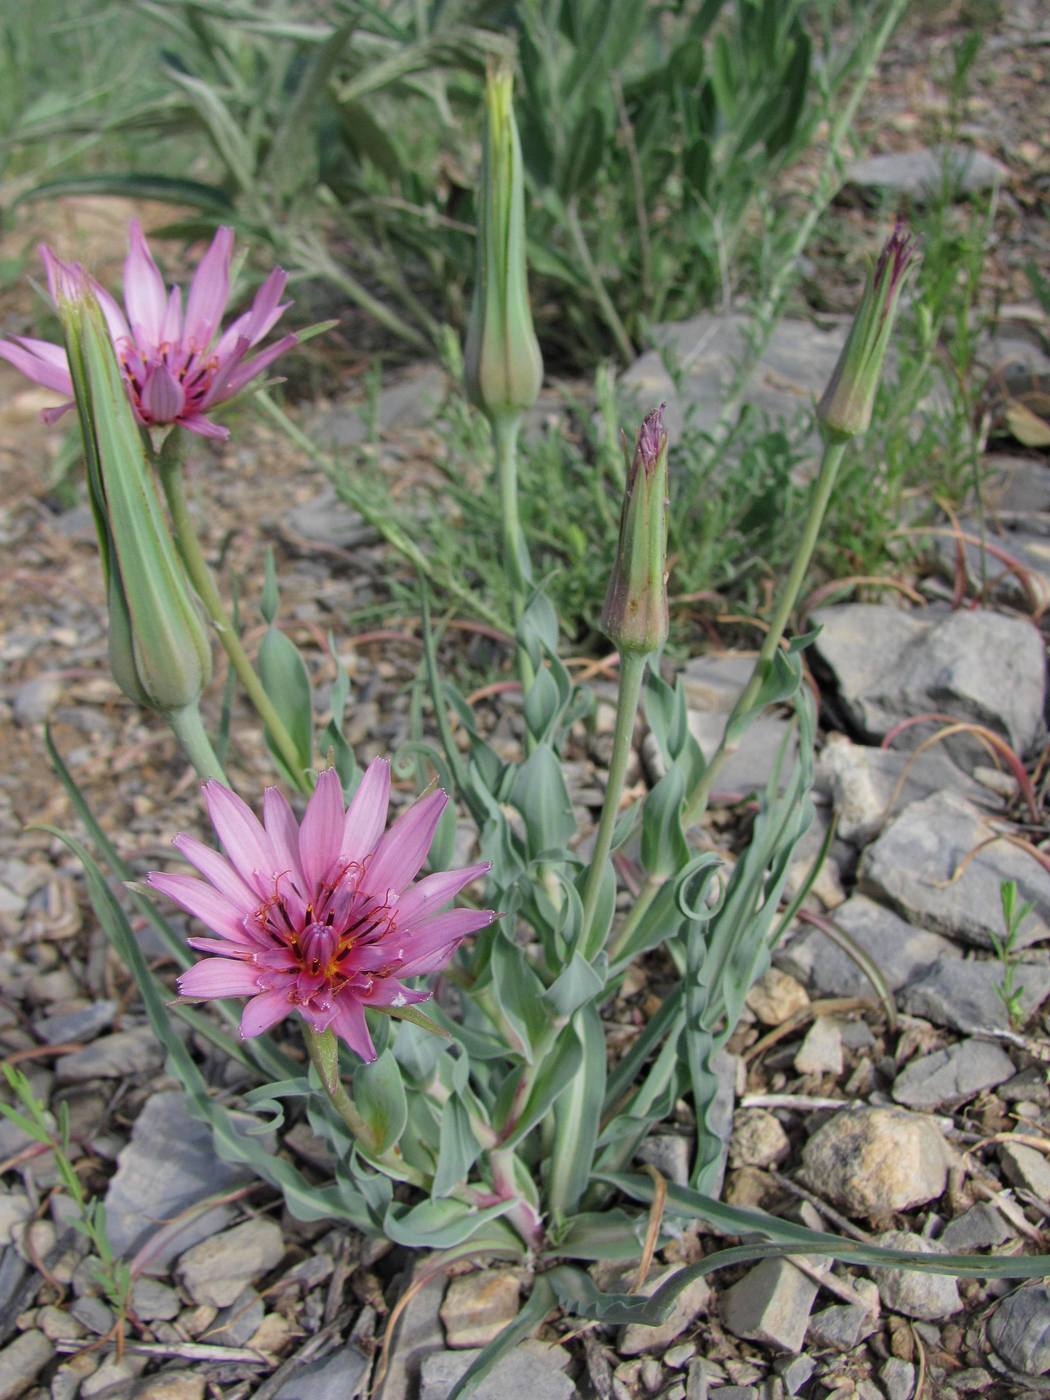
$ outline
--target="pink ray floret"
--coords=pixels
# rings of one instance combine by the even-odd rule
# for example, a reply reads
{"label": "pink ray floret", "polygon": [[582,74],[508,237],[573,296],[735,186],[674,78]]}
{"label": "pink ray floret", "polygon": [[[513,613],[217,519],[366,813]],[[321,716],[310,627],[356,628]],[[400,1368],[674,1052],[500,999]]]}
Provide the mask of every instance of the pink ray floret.
{"label": "pink ray floret", "polygon": [[[129,248],[124,271],[124,311],[109,293],[74,264],[63,263],[46,245],[40,245],[53,300],[88,284],[100,303],[123,371],[128,394],[139,421],[146,426],[176,424],[205,437],[225,439],[230,433],[207,414],[235,395],[298,341],[291,332],[249,359],[247,354],[265,337],[291,303],[280,301],[288,279],[282,268],[273,269],[256,294],[251,307],[220,334],[221,321],[229,296],[234,234],[229,227],[220,227],[194,274],[185,307],[178,287],[167,290],[137,219],[129,223]],[[36,383],[71,398],[73,390],[65,351],[59,346],[24,336],[0,341],[0,356]],[[43,411],[43,419],[50,423],[73,406],[71,401]]]}
{"label": "pink ray floret", "polygon": [[371,762],[347,810],[336,770],[321,772],[300,824],[278,788],[265,791],[262,823],[239,797],[214,779],[203,784],[204,800],[225,855],[184,834],[172,843],[202,877],[151,871],[147,882],[205,923],[216,937],[191,937],[190,946],[209,955],[178,977],[179,994],[190,1000],[248,996],[241,1022],[242,1037],[258,1036],[295,1010],[319,1033],[331,1028],[366,1062],[376,1058],[365,1017],[366,1006],[399,1007],[427,1000],[430,994],[407,985],[402,979],[433,972],[447,964],[462,939],[493,922],[494,911],[444,907],[466,886],[489,871],[486,863],[415,879],[426,858],[448,796],[438,789],[418,800],[386,830],[390,788],[390,763],[380,758]]}

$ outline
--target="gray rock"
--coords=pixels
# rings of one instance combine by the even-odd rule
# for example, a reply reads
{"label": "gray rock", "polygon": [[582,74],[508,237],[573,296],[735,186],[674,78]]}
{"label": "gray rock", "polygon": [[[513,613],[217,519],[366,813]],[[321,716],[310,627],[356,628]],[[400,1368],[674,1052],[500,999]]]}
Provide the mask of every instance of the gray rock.
{"label": "gray rock", "polygon": [[1050,1371],[1050,1285],[1043,1283],[1018,1288],[999,1303],[988,1324],[988,1337],[996,1351],[1011,1369],[1022,1374],[1036,1376]]}
{"label": "gray rock", "polygon": [[34,1032],[47,1043],[51,1045],[92,1039],[111,1024],[116,1014],[118,1004],[111,1000],[101,1000],[71,1011],[57,1012],[34,1020],[32,1024]]}
{"label": "gray rock", "polygon": [[880,1367],[879,1376],[889,1400],[912,1400],[915,1384],[915,1365],[895,1357],[891,1357]]}
{"label": "gray rock", "polygon": [[[413,1294],[400,1317],[388,1367],[376,1400],[416,1400],[421,1366],[427,1356],[444,1350],[445,1342],[439,1314],[447,1279],[439,1272]],[[416,1266],[419,1271],[426,1267],[427,1259],[423,1257]]]}
{"label": "gray rock", "polygon": [[895,1080],[891,1090],[894,1100],[908,1107],[933,1109],[946,1105],[957,1105],[1009,1079],[1014,1071],[1013,1061],[1001,1048],[992,1043],[975,1040],[965,1040],[938,1052],[919,1056],[908,1064]]}
{"label": "gray rock", "polygon": [[99,1336],[107,1334],[113,1327],[115,1320],[114,1312],[99,1298],[91,1293],[75,1298],[70,1307],[70,1313],[83,1327]]}
{"label": "gray rock", "polygon": [[[855,895],[835,911],[834,919],[873,961],[880,970],[890,990],[895,992],[946,960],[961,959],[955,946],[942,936],[914,926],[886,907],[862,895]],[[777,954],[778,963],[785,966],[820,996],[873,996],[873,986],[854,961],[819,929],[807,927],[788,941]]]}
{"label": "gray rock", "polygon": [[937,1241],[950,1253],[966,1253],[983,1248],[990,1248],[1004,1243],[1012,1237],[1012,1232],[998,1211],[991,1205],[985,1202],[979,1202],[947,1224]]}
{"label": "gray rock", "polygon": [[804,1340],[812,1306],[819,1286],[787,1259],[764,1259],[722,1295],[720,1308],[723,1325],[737,1337],[762,1342],[783,1351],[800,1352]]}
{"label": "gray rock", "polygon": [[[512,1396],[527,1396],[531,1400],[569,1400],[577,1393],[574,1384],[560,1369],[524,1348],[517,1347],[505,1356],[473,1392],[474,1400],[506,1400]],[[427,1356],[422,1362],[419,1400],[447,1400],[450,1391],[479,1353],[475,1351],[443,1351]]]}
{"label": "gray rock", "polygon": [[[657,348],[644,353],[622,376],[621,384],[647,402],[663,401],[666,405],[664,423],[673,440],[680,435],[686,420],[697,430],[711,430],[718,423],[735,366],[746,355],[751,322],[745,313],[705,313],[685,321],[658,325],[651,334]],[[746,389],[745,400],[773,419],[789,425],[803,418],[810,427],[809,406],[820,397],[835,367],[851,318],[842,317],[834,329],[824,331],[807,320],[785,318],[778,323]],[[664,363],[665,354],[683,370],[679,389]]]}
{"label": "gray rock", "polygon": [[761,1393],[757,1387],[752,1385],[731,1385],[727,1386],[720,1386],[708,1392],[709,1400],[759,1400]]}
{"label": "gray rock", "polygon": [[[789,776],[797,751],[796,731],[790,721],[775,714],[761,715],[751,724],[739,745],[730,755],[719,772],[715,791],[720,794],[744,795],[765,789],[785,741],[787,749],[782,772]],[[689,711],[688,721],[691,732],[697,740],[706,759],[712,757],[721,739],[725,722],[725,715]]]}
{"label": "gray rock", "polygon": [[[925,1321],[939,1321],[959,1311],[963,1307],[956,1279],[947,1274],[933,1274],[905,1268],[878,1267],[872,1269],[883,1305],[890,1310]],[[927,1254],[947,1253],[939,1244],[913,1232],[892,1230],[876,1236],[872,1242],[882,1247]]]}
{"label": "gray rock", "polygon": [[222,1308],[208,1329],[208,1340],[216,1344],[234,1347],[245,1345],[255,1333],[262,1322],[265,1314],[265,1303],[255,1288],[249,1285],[227,1306]]}
{"label": "gray rock", "polygon": [[[448,379],[438,366],[427,365],[410,370],[381,389],[376,414],[379,431],[421,427],[432,421],[448,393]],[[370,428],[368,405],[342,403],[315,415],[311,423],[311,435],[326,447],[355,447],[368,440]]]}
{"label": "gray rock", "polygon": [[654,1133],[640,1144],[635,1154],[636,1160],[653,1165],[665,1179],[677,1185],[688,1186],[692,1148],[690,1140],[677,1133]]}
{"label": "gray rock", "polygon": [[876,842],[863,853],[858,879],[863,892],[886,899],[906,919],[979,947],[992,947],[989,929],[1002,932],[1000,888],[1004,881],[1015,880],[1021,900],[1032,900],[1035,909],[1021,925],[1015,946],[1019,949],[1050,937],[1050,874],[1021,849],[997,838],[999,834],[972,804],[952,793],[942,793],[910,805],[887,826]]}
{"label": "gray rock", "polygon": [[778,1119],[770,1112],[764,1109],[741,1109],[734,1116],[729,1152],[729,1164],[734,1167],[746,1166],[760,1168],[776,1165],[786,1157],[790,1150],[790,1142]]}
{"label": "gray rock", "polygon": [[[671,1344],[688,1328],[699,1314],[707,1310],[710,1300],[710,1287],[705,1278],[698,1278],[686,1286],[678,1296],[670,1314],[664,1322],[653,1326],[640,1323],[629,1323],[622,1328],[617,1342],[620,1355],[629,1357],[658,1350]],[[639,1292],[641,1297],[649,1297],[662,1284],[680,1270],[674,1266],[653,1269]]]}
{"label": "gray rock", "polygon": [[366,1384],[369,1368],[369,1361],[354,1345],[345,1345],[321,1360],[303,1367],[282,1383],[272,1400],[351,1400],[362,1394]]}
{"label": "gray rock", "polygon": [[[959,523],[965,539],[949,535],[935,537],[930,541],[932,548],[931,563],[935,564],[940,575],[954,584],[960,565],[960,548],[963,566],[971,589],[992,601],[1025,611],[1044,610],[1050,602],[1050,541],[1043,532],[1017,528],[991,533],[979,521],[962,519]],[[1020,569],[1008,566],[1007,555]]]}
{"label": "gray rock", "polygon": [[61,1082],[80,1082],[95,1078],[122,1078],[127,1075],[155,1072],[162,1066],[164,1057],[162,1047],[149,1026],[140,1026],[131,1030],[121,1031],[102,1037],[80,1051],[58,1057],[55,1067],[57,1079]]}
{"label": "gray rock", "polygon": [[[853,724],[868,737],[882,738],[897,721],[928,712],[946,712],[961,721],[975,721],[1004,736],[1015,750],[1023,754],[1036,744],[1042,731],[1045,696],[1045,659],[1039,634],[1027,621],[982,609],[953,612],[930,619],[883,604],[850,604],[817,610],[812,617],[822,628],[814,649],[836,679],[839,697]],[[946,741],[949,752],[963,752],[982,762],[987,753],[976,739]],[[898,741],[901,748],[913,748],[937,729],[933,722],[904,732]]]}
{"label": "gray rock", "polygon": [[1045,535],[1050,534],[1050,475],[1043,460],[1030,457],[1019,457],[1006,453],[989,453],[982,462],[982,492],[986,509],[991,512],[1009,529],[1015,521],[1021,521]]}
{"label": "gray rock", "polygon": [[827,1198],[850,1213],[877,1219],[938,1198],[945,1188],[949,1151],[934,1121],[902,1110],[872,1107],[837,1112],[810,1137],[802,1152],[803,1179]]}
{"label": "gray rock", "polygon": [[[117,1256],[136,1251],[169,1220],[208,1196],[222,1193],[252,1179],[246,1166],[221,1162],[214,1149],[210,1129],[189,1116],[181,1091],[153,1094],[134,1123],[130,1144],[118,1155],[118,1168],[109,1185],[105,1199],[108,1233]],[[234,1217],[231,1208],[220,1205],[191,1220],[151,1257],[150,1268],[162,1268],[190,1244],[219,1232]]]}
{"label": "gray rock", "polygon": [[273,1221],[256,1216],[217,1236],[194,1245],[179,1257],[176,1272],[179,1281],[194,1302],[221,1308],[228,1307],[239,1297],[247,1283],[253,1282],[275,1267],[283,1258],[284,1244],[280,1227]]}
{"label": "gray rock", "polygon": [[833,734],[825,745],[818,760],[816,777],[829,789],[837,818],[836,835],[861,847],[874,839],[890,817],[911,803],[948,788],[975,801],[988,799],[988,792],[953,762],[941,744],[919,754],[858,744],[841,734]]}
{"label": "gray rock", "polygon": [[846,182],[866,188],[889,189],[923,201],[938,196],[945,187],[957,197],[993,187],[1009,179],[1009,170],[1002,163],[980,150],[960,145],[951,145],[870,156],[852,162],[846,169]]}
{"label": "gray rock", "polygon": [[841,1031],[837,1022],[830,1016],[817,1016],[811,1024],[794,1058],[794,1067],[799,1074],[840,1074],[844,1063]]}
{"label": "gray rock", "polygon": [[816,1362],[805,1354],[786,1358],[779,1358],[774,1364],[774,1369],[782,1381],[789,1395],[795,1395],[809,1380],[816,1368]]}
{"label": "gray rock", "polygon": [[283,532],[290,536],[290,542],[294,545],[296,537],[318,544],[345,549],[357,548],[376,544],[380,537],[375,527],[367,523],[359,513],[338,498],[333,487],[326,487],[314,498],[289,510],[281,523]]}
{"label": "gray rock", "polygon": [[50,674],[43,674],[23,682],[17,687],[12,698],[12,711],[16,724],[25,727],[44,722],[62,699],[65,688],[65,682],[62,677]]}
{"label": "gray rock", "polygon": [[30,1330],[24,1332],[0,1351],[0,1400],[13,1400],[27,1390],[54,1355],[54,1347],[40,1331]]}
{"label": "gray rock", "polygon": [[1043,1202],[1050,1202],[1050,1163],[1040,1150],[1024,1145],[1024,1134],[1016,1131],[1017,1142],[1000,1143],[998,1147],[999,1156],[1004,1174],[1012,1184],[1031,1192]]}
{"label": "gray rock", "polygon": [[135,1279],[132,1297],[132,1309],[144,1321],[169,1321],[176,1317],[181,1310],[182,1303],[174,1289],[156,1279],[142,1276]]}
{"label": "gray rock", "polygon": [[453,1279],[449,1284],[440,1312],[448,1344],[452,1348],[478,1348],[487,1345],[515,1318],[519,1310],[520,1280],[517,1274],[508,1269],[476,1271]]}
{"label": "gray rock", "polygon": [[[899,992],[899,1005],[909,1014],[927,1019],[936,1024],[968,1032],[994,1029],[1011,1030],[1007,1011],[996,989],[1003,979],[999,962],[990,960],[965,960],[956,958],[932,965]],[[1017,978],[1022,1009],[1029,1016],[1050,994],[1050,968],[1040,963],[1019,963]]]}
{"label": "gray rock", "polygon": [[861,1304],[832,1305],[811,1316],[807,1333],[808,1345],[848,1352],[877,1327],[877,1319],[874,1314]]}
{"label": "gray rock", "polygon": [[712,1062],[712,1066],[717,1082],[717,1089],[707,1115],[708,1131],[719,1145],[719,1155],[717,1163],[706,1175],[703,1190],[718,1198],[725,1175],[736,1091],[737,1072],[741,1062],[737,1056],[723,1049],[716,1054]]}
{"label": "gray rock", "polygon": [[1050,1107],[1050,1067],[1035,1065],[1031,1065],[1016,1075],[999,1089],[999,1097],[1008,1102],[1027,1101],[1041,1107]]}

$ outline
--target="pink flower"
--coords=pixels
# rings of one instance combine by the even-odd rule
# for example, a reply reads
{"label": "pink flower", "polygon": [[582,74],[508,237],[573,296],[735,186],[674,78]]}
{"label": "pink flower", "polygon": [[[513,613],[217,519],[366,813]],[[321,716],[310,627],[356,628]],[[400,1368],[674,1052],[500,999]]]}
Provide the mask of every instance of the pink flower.
{"label": "pink flower", "polygon": [[427,1000],[429,993],[409,988],[401,979],[435,971],[446,964],[463,938],[493,921],[494,911],[462,908],[439,912],[461,889],[489,870],[487,863],[427,876],[412,884],[424,862],[448,796],[440,789],[418,800],[385,831],[390,789],[390,763],[380,758],[372,761],[346,811],[336,770],[322,771],[300,825],[277,787],[265,790],[262,824],[241,799],[214,779],[202,785],[209,815],[228,858],[185,834],[172,843],[203,877],[151,872],[147,882],[204,922],[218,937],[191,937],[189,945],[210,955],[178,977],[179,992],[189,1000],[249,996],[239,1027],[244,1038],[261,1034],[296,1009],[318,1034],[330,1028],[366,1062],[376,1057],[365,1017],[365,1006],[398,1007]]}
{"label": "pink flower", "polygon": [[[251,308],[218,335],[228,296],[234,235],[230,228],[220,227],[194,274],[185,308],[178,287],[167,291],[137,219],[129,223],[129,250],[125,264],[124,289],[126,316],[112,296],[93,279],[86,279],[101,305],[123,370],[129,396],[139,421],[146,426],[176,423],[205,437],[225,439],[230,433],[205,415],[233,396],[298,341],[291,332],[251,359],[245,357],[267,334],[290,304],[280,302],[288,277],[280,268],[273,269],[257,292]],[[59,346],[25,336],[0,341],[0,355],[33,381],[70,397],[73,391],[65,351]],[[85,274],[78,265],[64,263],[45,245],[40,245],[53,300],[82,284]],[[74,405],[70,401],[43,413],[45,422],[52,422]]]}

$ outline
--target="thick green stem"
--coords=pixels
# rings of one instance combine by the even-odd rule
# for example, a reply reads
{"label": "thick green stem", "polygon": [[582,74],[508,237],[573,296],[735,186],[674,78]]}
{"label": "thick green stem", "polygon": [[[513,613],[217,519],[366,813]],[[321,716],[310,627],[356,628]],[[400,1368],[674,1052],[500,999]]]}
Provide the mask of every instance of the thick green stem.
{"label": "thick green stem", "polygon": [[[781,641],[806,575],[836,480],[846,444],[839,439],[825,443],[823,457],[804,531],[789,574],[781,590],[778,604],[765,637],[754,669],[734,708],[734,714],[744,714],[754,705]],[[727,742],[724,732],[722,740],[687,800],[684,816],[685,825],[693,825],[703,813],[716,777],[735,746]]]}
{"label": "thick green stem", "polygon": [[379,1151],[377,1142],[368,1124],[357,1108],[341,1079],[339,1071],[338,1041],[333,1031],[316,1032],[304,1020],[303,1033],[310,1060],[316,1070],[330,1102],[355,1140],[375,1163],[389,1168],[396,1177],[420,1186],[426,1186],[424,1175],[404,1162],[396,1147],[385,1152]]}
{"label": "thick green stem", "polygon": [[181,710],[169,712],[166,717],[181,746],[202,780],[214,778],[226,785],[228,780],[202,723],[198,704],[195,702]]}
{"label": "thick green stem", "polygon": [[[520,621],[531,584],[532,570],[524,533],[520,522],[517,471],[517,446],[520,424],[520,414],[494,414],[490,419],[494,445],[500,501],[504,566],[510,586],[512,619],[516,628]],[[524,694],[528,691],[534,678],[532,660],[519,640],[517,646],[517,666]]]}
{"label": "thick green stem", "polygon": [[618,815],[631,748],[642,681],[648,657],[637,653],[621,653],[616,721],[610,767],[594,849],[584,889],[580,949],[583,956],[590,962],[601,949],[605,930],[595,926],[595,914]]}
{"label": "thick green stem", "polygon": [[202,551],[188,506],[182,464],[177,451],[163,450],[158,461],[158,469],[172,521],[177,547],[187,573],[228,657],[250,700],[265,725],[289,772],[297,777],[302,791],[309,791],[310,783],[301,773],[301,760],[294,741],[266,693],[242,645],[220,595]]}

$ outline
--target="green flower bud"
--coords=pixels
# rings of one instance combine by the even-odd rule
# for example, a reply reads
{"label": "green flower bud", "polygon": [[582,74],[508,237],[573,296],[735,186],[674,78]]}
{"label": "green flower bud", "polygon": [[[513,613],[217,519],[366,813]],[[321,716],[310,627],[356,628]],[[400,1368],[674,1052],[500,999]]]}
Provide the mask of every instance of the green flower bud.
{"label": "green flower bud", "polygon": [[882,251],[873,274],[869,273],[862,301],[829,384],[817,408],[817,416],[827,437],[843,439],[859,435],[868,429],[900,295],[906,277],[915,260],[915,243],[899,223]]}
{"label": "green flower bud", "polygon": [[668,438],[662,424],[663,404],[644,419],[633,455],[628,460],[626,491],[622,508],[617,556],[608,587],[600,627],[621,653],[649,654],[660,649],[666,640],[669,624],[666,579],[667,507],[668,478],[667,461]]}
{"label": "green flower bud", "polygon": [[486,117],[478,217],[475,285],[465,348],[465,379],[470,400],[491,419],[519,415],[535,403],[541,387],[543,367],[528,300],[522,157],[512,104],[512,73],[505,67],[489,67],[485,95]]}
{"label": "green flower bud", "polygon": [[211,660],[207,633],[184,578],[150,474],[144,442],[128,397],[102,311],[80,268],[62,264],[57,282],[58,302],[87,465],[89,488],[106,582],[109,617],[109,654],[114,678],[127,696],[138,703],[167,714],[195,704],[210,676]]}

